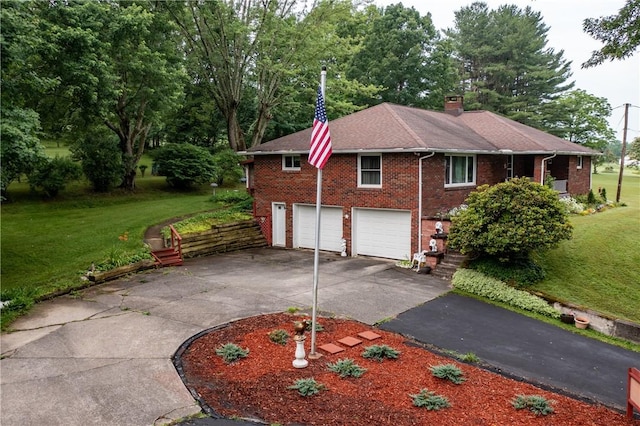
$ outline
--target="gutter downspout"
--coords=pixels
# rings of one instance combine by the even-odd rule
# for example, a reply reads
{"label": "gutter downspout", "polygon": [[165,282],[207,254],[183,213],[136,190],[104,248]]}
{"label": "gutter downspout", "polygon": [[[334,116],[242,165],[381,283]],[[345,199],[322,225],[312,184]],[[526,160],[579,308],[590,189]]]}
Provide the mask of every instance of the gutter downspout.
{"label": "gutter downspout", "polygon": [[423,181],[422,177],[423,173],[423,160],[434,156],[436,152],[431,152],[430,154],[419,158],[419,187],[418,210],[418,252],[421,253],[422,251],[422,203],[423,185]]}
{"label": "gutter downspout", "polygon": [[553,155],[542,159],[541,164],[541,173],[540,184],[543,185],[544,185],[545,170],[545,165],[546,161],[553,158],[557,156],[557,152],[556,153],[555,151]]}

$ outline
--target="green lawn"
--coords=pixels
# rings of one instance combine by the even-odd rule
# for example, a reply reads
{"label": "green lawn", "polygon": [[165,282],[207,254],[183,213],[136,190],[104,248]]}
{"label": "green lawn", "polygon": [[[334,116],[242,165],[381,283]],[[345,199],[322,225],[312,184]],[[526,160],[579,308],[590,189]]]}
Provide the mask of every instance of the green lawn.
{"label": "green lawn", "polygon": [[[559,247],[540,256],[539,260],[548,277],[542,282],[535,285],[534,289],[548,294],[562,300],[587,307],[603,313],[640,323],[640,175],[630,170],[624,176],[620,201],[626,203],[628,207],[617,207],[591,216],[570,216],[574,227],[573,240],[562,242]],[[598,187],[605,187],[608,198],[615,200],[618,176],[617,171],[613,173],[600,173],[593,176],[593,186],[596,191]]]}
{"label": "green lawn", "polygon": [[[97,263],[109,257],[110,253],[125,251],[135,252],[142,247],[143,235],[147,227],[170,218],[218,208],[211,200],[211,193],[208,185],[188,193],[169,191],[163,178],[147,177],[138,181],[138,190],[133,194],[117,191],[104,195],[91,194],[80,188],[72,188],[55,201],[42,201],[29,194],[27,189],[15,184],[9,187],[9,194],[15,201],[2,204],[1,242],[2,246],[1,276],[3,293],[11,289],[30,287],[38,287],[37,293],[42,294],[79,284],[79,275],[88,269],[93,262]],[[127,241],[119,239],[125,232],[129,235]]]}

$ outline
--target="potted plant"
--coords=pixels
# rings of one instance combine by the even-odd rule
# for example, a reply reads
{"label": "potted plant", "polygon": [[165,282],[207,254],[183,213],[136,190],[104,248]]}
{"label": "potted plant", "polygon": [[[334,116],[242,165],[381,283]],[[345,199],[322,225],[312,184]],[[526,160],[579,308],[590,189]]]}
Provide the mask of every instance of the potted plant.
{"label": "potted plant", "polygon": [[580,329],[585,329],[588,327],[589,323],[589,319],[585,317],[576,316],[574,322],[575,320],[575,326]]}

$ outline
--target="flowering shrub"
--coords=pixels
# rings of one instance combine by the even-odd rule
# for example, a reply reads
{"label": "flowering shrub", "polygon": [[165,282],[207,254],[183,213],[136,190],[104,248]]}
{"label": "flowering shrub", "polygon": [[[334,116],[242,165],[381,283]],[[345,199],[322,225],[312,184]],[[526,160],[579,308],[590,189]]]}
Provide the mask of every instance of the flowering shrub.
{"label": "flowering shrub", "polygon": [[541,298],[522,290],[515,289],[500,281],[473,270],[467,269],[458,269],[452,279],[452,284],[455,288],[496,301],[503,302],[515,307],[555,318],[560,318],[560,312],[556,310]]}
{"label": "flowering shrub", "polygon": [[565,198],[560,198],[561,203],[565,206],[566,212],[569,214],[580,214],[584,209],[584,205],[575,199],[571,197],[563,197]]}

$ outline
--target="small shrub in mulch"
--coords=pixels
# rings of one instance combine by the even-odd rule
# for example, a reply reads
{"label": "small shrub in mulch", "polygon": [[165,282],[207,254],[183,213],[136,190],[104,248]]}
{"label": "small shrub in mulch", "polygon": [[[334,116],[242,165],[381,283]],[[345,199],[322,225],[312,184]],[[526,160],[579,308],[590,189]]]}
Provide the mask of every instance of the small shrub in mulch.
{"label": "small shrub in mulch", "polygon": [[372,359],[381,362],[385,359],[397,359],[400,353],[401,352],[386,345],[373,345],[366,348],[362,354],[364,358]]}
{"label": "small shrub in mulch", "polygon": [[413,401],[413,405],[417,407],[424,408],[431,411],[450,407],[451,405],[448,399],[442,395],[438,395],[434,392],[427,389],[421,389],[420,393],[410,395]]}
{"label": "small shrub in mulch", "polygon": [[341,359],[334,363],[326,363],[329,370],[338,374],[342,378],[348,377],[352,377],[359,378],[366,372],[366,368],[364,368],[356,364],[354,360],[349,358]]}
{"label": "small shrub in mulch", "polygon": [[216,354],[223,358],[226,363],[232,363],[240,359],[248,356],[249,350],[247,349],[243,349],[237,345],[233,343],[227,343],[216,349]]}

